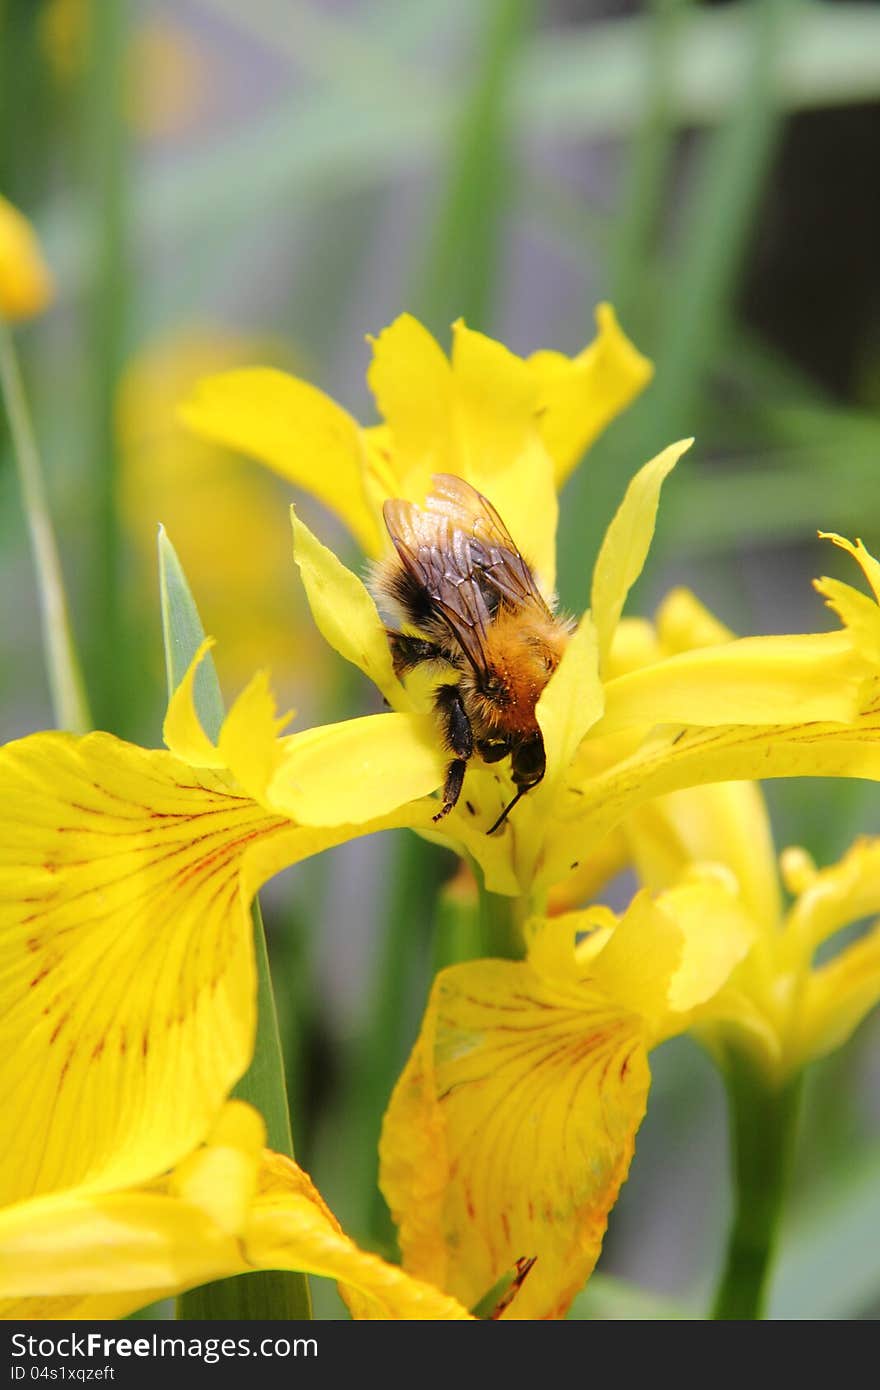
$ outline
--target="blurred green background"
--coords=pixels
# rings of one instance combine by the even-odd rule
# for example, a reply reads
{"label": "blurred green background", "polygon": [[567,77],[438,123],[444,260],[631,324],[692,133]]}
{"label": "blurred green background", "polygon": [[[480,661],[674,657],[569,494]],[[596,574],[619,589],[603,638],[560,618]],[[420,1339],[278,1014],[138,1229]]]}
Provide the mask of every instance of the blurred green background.
{"label": "blurred green background", "polygon": [[[164,521],[197,595],[228,697],[262,664],[305,721],[371,709],[373,696],[323,649],[296,588],[289,544],[288,489],[254,465],[185,439],[173,410],[198,376],[241,362],[272,362],[307,376],[368,421],[366,337],[409,308],[445,341],[458,315],[524,353],[546,346],[574,353],[592,336],[594,303],[607,297],[658,373],[645,398],[609,431],[568,486],[562,514],[560,589],[564,606],[583,608],[595,547],[634,469],[676,436],[695,434],[698,443],[665,493],[653,557],[629,611],[648,613],[670,584],[686,582],[737,632],[807,631],[834,625],[809,582],[822,572],[852,579],[851,564],[814,533],[834,529],[880,549],[880,13],[877,3],[530,0],[131,0],[0,0],[0,190],[36,221],[59,286],[55,308],[19,334],[96,722],[124,736],[158,744],[164,697],[155,567],[156,522]],[[430,972],[432,897],[455,867],[450,856],[393,837],[343,848],[283,876],[264,901],[286,1038],[297,1152],[353,1235],[389,1249],[388,1221],[373,1189],[380,1109],[415,1033]],[[728,1200],[725,1118],[719,1078],[691,1042],[678,1040],[655,1055],[655,1087],[631,1179],[614,1213],[602,1263],[575,1316],[660,1317],[702,1310],[720,1257]],[[771,1306],[776,1317],[872,1317],[880,1302],[880,1066],[880,1033],[869,1021],[845,1050],[812,1070],[792,1212]],[[0,430],[0,734],[6,740],[51,724],[31,567],[7,434]],[[880,821],[873,783],[799,782],[768,787],[779,845],[802,843],[824,864]],[[318,504],[303,501],[305,518],[340,548],[347,542]]]}

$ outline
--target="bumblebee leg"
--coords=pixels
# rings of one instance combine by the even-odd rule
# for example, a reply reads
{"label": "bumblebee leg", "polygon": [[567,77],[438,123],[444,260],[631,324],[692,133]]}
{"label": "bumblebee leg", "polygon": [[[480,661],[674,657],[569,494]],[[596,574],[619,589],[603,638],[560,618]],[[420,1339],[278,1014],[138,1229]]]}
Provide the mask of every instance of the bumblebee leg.
{"label": "bumblebee leg", "polygon": [[472,755],[474,748],[473,733],[460,691],[456,685],[441,685],[434,698],[435,709],[442,721],[447,745],[455,756],[448,767],[443,792],[443,804],[441,810],[432,818],[437,821],[449,813],[458,802],[468,761]]}
{"label": "bumblebee leg", "polygon": [[436,645],[426,640],[397,632],[393,630],[386,630],[391,651],[394,672],[400,678],[408,672],[425,662],[443,659],[443,653]]}

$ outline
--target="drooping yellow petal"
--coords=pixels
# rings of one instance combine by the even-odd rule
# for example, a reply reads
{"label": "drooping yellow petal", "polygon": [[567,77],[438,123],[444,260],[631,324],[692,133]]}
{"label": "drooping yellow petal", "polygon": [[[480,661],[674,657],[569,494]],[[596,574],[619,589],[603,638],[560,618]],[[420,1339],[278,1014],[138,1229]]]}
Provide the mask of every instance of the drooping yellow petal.
{"label": "drooping yellow petal", "polygon": [[639,353],[622,331],[611,306],[603,302],[596,309],[597,338],[572,360],[554,351],[538,351],[527,360],[537,382],[537,403],[540,431],[545,445],[554,462],[557,490],[561,488],[583,453],[612,420],[644,389],[654,372],[651,363]]}
{"label": "drooping yellow petal", "polygon": [[0,319],[15,320],[28,318],[43,312],[53,297],[53,281],[30,223],[7,199],[0,195]]}
{"label": "drooping yellow petal", "polygon": [[810,973],[801,996],[787,1058],[792,1070],[843,1045],[880,999],[880,927],[875,926],[866,936],[847,947],[835,958]]}
{"label": "drooping yellow petal", "polygon": [[628,592],[641,573],[653,536],[660,493],[664,480],[693,441],[688,438],[670,446],[639,470],[629,484],[623,500],[604,537],[593,573],[591,606],[599,638],[600,662],[604,670],[617,624],[622,612]]}
{"label": "drooping yellow petal", "polygon": [[465,1307],[444,1292],[413,1277],[375,1255],[361,1250],[346,1236],[302,1170],[281,1155],[266,1154],[260,1196],[253,1209],[246,1236],[248,1255],[256,1267],[296,1269],[337,1280],[355,1319],[388,1320],[466,1320],[470,1316]]}
{"label": "drooping yellow petal", "polygon": [[395,676],[385,627],[370,593],[356,575],[346,568],[331,550],[321,544],[291,508],[294,539],[294,554],[314,619],[323,636],[337,652],[360,669],[381,691],[395,708],[409,708],[410,703],[403,686]]}
{"label": "drooping yellow petal", "polygon": [[537,702],[536,717],[543,736],[547,769],[545,779],[549,788],[564,774],[585,734],[601,717],[604,705],[603,687],[599,677],[597,636],[589,609],[570,639],[557,669]]}
{"label": "drooping yellow petal", "polygon": [[285,824],[209,772],[199,773],[164,752],[145,752],[98,733],[81,739],[42,733],[0,751],[0,801],[4,822],[0,845],[0,920],[2,924],[4,1000],[0,1009],[0,1086],[8,1133],[0,1161],[0,1191],[5,1199],[83,1182],[103,1186],[136,1181],[171,1164],[203,1133],[228,1091],[247,1066],[253,1039],[255,982],[249,917],[240,886],[240,868],[250,846],[274,837]]}
{"label": "drooping yellow petal", "polygon": [[596,1262],[609,1211],[628,1170],[635,1134],[644,1111],[648,1074],[640,1020],[618,1008],[589,981],[547,981],[525,963],[481,961],[448,969],[437,978],[418,1042],[388,1107],[381,1145],[381,1184],[397,1223],[405,1268],[473,1306],[520,1258],[538,1257],[528,1277],[504,1317],[518,1319],[560,1317]]}
{"label": "drooping yellow petal", "polygon": [[870,669],[844,632],[747,638],[681,653],[608,682],[605,688],[605,713],[596,735],[632,726],[663,724],[766,724],[790,719],[851,721],[860,707]]}
{"label": "drooping yellow petal", "polygon": [[309,730],[286,739],[281,760],[268,791],[269,803],[304,826],[354,825],[370,821],[433,792],[442,784],[448,759],[441,746],[433,716],[390,713],[363,717]]}
{"label": "drooping yellow petal", "polygon": [[378,554],[382,544],[377,518],[367,501],[363,483],[364,456],[357,423],[325,394],[309,384],[272,368],[249,368],[223,373],[200,381],[191,400],[179,409],[181,421],[198,435],[248,453],[321,500],[346,524],[367,553]]}
{"label": "drooping yellow petal", "polygon": [[99,733],[79,740],[63,734],[40,734],[0,750],[0,943],[0,1089],[7,1123],[5,1143],[0,1148],[0,1202],[83,1183],[93,1188],[130,1185],[170,1166],[199,1139],[251,1058],[256,993],[249,903],[263,881],[289,864],[360,834],[415,821],[412,808],[355,825],[297,826],[243,795],[231,778],[196,770],[164,752],[146,752]]}

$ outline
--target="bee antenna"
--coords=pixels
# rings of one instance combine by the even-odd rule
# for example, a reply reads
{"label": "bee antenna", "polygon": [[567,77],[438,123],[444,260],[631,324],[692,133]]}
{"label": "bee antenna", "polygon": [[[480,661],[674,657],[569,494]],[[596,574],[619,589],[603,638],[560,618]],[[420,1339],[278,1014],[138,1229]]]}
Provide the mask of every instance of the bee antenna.
{"label": "bee antenna", "polygon": [[515,796],[503,810],[495,822],[486,833],[489,835],[493,834],[507,819],[509,815],[519,801],[529,789],[528,787],[521,787]]}

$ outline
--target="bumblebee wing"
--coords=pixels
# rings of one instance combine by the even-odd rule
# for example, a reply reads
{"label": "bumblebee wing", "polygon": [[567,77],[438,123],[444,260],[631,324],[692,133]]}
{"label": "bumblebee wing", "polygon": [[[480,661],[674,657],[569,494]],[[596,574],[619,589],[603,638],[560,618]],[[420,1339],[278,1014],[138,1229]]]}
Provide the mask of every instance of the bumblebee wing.
{"label": "bumblebee wing", "polygon": [[499,601],[512,610],[536,609],[544,616],[550,617],[550,610],[537,585],[530,567],[521,554],[497,511],[485,497],[463,479],[451,474],[438,474],[433,477],[433,490],[426,503],[431,514],[448,517],[455,529],[467,535],[471,554],[471,566],[481,583],[489,587],[489,608],[496,607]]}
{"label": "bumblebee wing", "polygon": [[389,534],[405,571],[425,592],[434,608],[462,649],[469,662],[478,671],[486,670],[486,635],[492,620],[492,613],[480,583],[480,575],[474,564],[470,537],[447,514],[429,510],[422,510],[405,500],[389,500],[384,503],[383,514]]}

